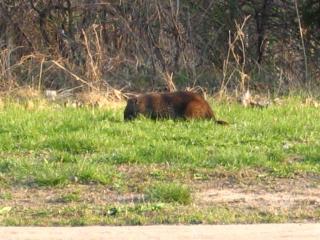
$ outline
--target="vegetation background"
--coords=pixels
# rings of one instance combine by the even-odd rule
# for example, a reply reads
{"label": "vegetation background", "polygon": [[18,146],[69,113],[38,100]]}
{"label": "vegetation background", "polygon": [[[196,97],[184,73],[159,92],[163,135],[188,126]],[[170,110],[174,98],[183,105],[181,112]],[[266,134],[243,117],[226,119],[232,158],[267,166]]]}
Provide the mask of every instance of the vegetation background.
{"label": "vegetation background", "polygon": [[115,89],[129,91],[159,90],[200,86],[209,90],[210,92],[236,90],[242,91],[248,88],[262,92],[270,91],[277,94],[282,94],[292,90],[316,90],[320,82],[320,37],[320,3],[316,0],[221,0],[217,1],[203,0],[133,0],[127,1],[97,0],[0,0],[0,89],[5,90],[12,89],[17,86],[27,85],[37,89],[54,89],[75,88],[84,90],[103,89],[112,94]]}

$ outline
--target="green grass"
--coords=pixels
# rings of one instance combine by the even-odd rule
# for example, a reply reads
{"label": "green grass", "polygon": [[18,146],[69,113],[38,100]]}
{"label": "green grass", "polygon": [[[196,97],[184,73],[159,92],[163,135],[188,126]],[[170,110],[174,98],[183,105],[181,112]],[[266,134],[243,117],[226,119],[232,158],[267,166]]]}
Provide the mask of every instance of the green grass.
{"label": "green grass", "polygon": [[[31,169],[38,168],[37,172],[46,171],[51,178],[55,175],[67,179],[74,170],[74,175],[79,174],[84,181],[91,180],[109,184],[109,180],[100,177],[114,167],[120,164],[168,164],[181,167],[185,166],[212,168],[219,166],[229,169],[237,170],[245,167],[262,168],[280,176],[302,171],[319,172],[320,138],[319,109],[302,106],[292,100],[287,106],[274,106],[267,109],[246,109],[237,105],[226,105],[216,106],[219,117],[227,120],[232,123],[228,128],[217,125],[210,121],[153,121],[144,119],[126,123],[122,121],[122,111],[106,111],[94,109],[50,108],[29,111],[18,105],[11,104],[0,112],[0,150],[1,154],[0,171],[7,175],[14,173],[22,178],[27,176]],[[286,159],[298,154],[303,160],[292,164],[286,163]]]}
{"label": "green grass", "polygon": [[62,196],[57,199],[58,202],[66,203],[71,202],[78,202],[82,199],[81,198],[78,192],[73,192],[71,193],[62,195]]}
{"label": "green grass", "polygon": [[[142,118],[131,122],[123,122],[122,110],[109,110],[86,108],[69,108],[52,105],[28,110],[20,104],[8,103],[0,111],[0,187],[6,191],[0,193],[0,209],[14,198],[10,192],[10,188],[37,189],[57,189],[72,185],[104,186],[111,191],[121,195],[128,193],[146,194],[146,203],[136,203],[145,206],[158,206],[147,214],[131,214],[128,221],[121,213],[140,210],[117,210],[119,217],[109,216],[107,220],[94,211],[79,218],[71,216],[54,217],[54,212],[37,213],[40,209],[29,208],[32,214],[15,207],[0,220],[0,224],[35,224],[42,221],[44,216],[51,219],[47,224],[69,224],[74,225],[107,223],[116,224],[180,223],[215,222],[251,222],[274,222],[281,221],[264,214],[259,221],[257,212],[239,217],[234,216],[238,210],[225,210],[223,206],[214,210],[212,216],[225,215],[224,220],[210,220],[200,209],[190,213],[184,210],[186,216],[173,214],[171,218],[161,219],[156,218],[179,209],[184,209],[183,205],[192,203],[192,189],[196,183],[210,181],[220,174],[232,173],[236,176],[246,172],[253,172],[255,178],[262,176],[269,176],[275,178],[291,178],[295,176],[320,175],[320,112],[318,108],[303,106],[298,99],[288,99],[284,106],[272,106],[266,109],[244,108],[236,104],[215,104],[214,108],[219,118],[231,122],[230,127],[219,126],[210,121],[154,121]],[[79,196],[66,195],[61,202],[78,202]],[[288,219],[288,215],[283,214],[280,219]],[[121,205],[115,208],[123,209],[128,207]],[[28,218],[28,215],[36,214],[34,218]],[[26,216],[21,219],[17,216]],[[158,212],[153,216],[154,211]]]}
{"label": "green grass", "polygon": [[189,188],[188,187],[177,184],[171,183],[161,183],[149,187],[146,192],[147,199],[148,199],[155,202],[170,203],[175,203],[182,204],[186,205],[191,203],[191,193]]}

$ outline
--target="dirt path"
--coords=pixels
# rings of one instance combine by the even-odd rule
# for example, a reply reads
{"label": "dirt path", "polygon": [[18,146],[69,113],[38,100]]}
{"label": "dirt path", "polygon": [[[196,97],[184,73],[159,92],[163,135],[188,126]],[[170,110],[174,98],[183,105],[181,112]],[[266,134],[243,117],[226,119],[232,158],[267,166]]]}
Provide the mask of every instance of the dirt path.
{"label": "dirt path", "polygon": [[84,240],[96,240],[100,239],[117,240],[156,240],[160,239],[171,240],[189,240],[193,239],[206,240],[215,240],[219,239],[228,240],[271,240],[316,240],[320,239],[320,224],[263,224],[259,225],[191,225],[187,226],[181,225],[173,225],[167,226],[163,225],[149,226],[106,227],[95,226],[89,227],[55,227],[51,228],[33,227],[0,227],[0,240],[44,240],[67,240],[71,239]]}

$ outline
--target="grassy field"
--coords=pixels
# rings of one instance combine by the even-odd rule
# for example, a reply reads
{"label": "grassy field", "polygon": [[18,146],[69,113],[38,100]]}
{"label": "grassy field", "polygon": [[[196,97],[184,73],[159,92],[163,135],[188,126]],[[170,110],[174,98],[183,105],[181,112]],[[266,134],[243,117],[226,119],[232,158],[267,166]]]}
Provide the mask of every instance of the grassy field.
{"label": "grassy field", "polygon": [[[154,121],[142,118],[131,122],[123,122],[123,108],[113,110],[63,107],[53,104],[35,104],[30,107],[12,102],[3,104],[0,108],[0,225],[71,225],[104,224],[217,223],[289,222],[320,221],[320,113],[319,108],[304,105],[299,99],[285,99],[283,105],[274,105],[265,109],[245,108],[233,103],[213,104],[218,117],[231,123],[228,127],[215,124],[211,121]],[[216,192],[221,193],[223,189],[236,194],[255,194],[256,198],[252,199],[242,198],[226,200],[225,195],[213,201]],[[289,201],[258,200],[266,194],[280,197],[285,193]],[[307,197],[294,199],[296,195],[306,196],[306,192],[311,193],[312,198]]]}

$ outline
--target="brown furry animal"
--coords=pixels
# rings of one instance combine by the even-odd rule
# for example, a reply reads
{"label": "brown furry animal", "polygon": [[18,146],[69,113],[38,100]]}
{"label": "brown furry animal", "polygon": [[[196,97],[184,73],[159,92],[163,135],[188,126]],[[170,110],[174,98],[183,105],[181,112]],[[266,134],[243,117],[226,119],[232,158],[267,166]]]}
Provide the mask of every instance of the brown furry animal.
{"label": "brown furry animal", "polygon": [[224,125],[228,124],[227,122],[216,119],[212,110],[207,101],[202,97],[192,92],[180,91],[181,92],[165,93],[154,93],[144,94],[128,99],[126,107],[124,113],[124,120],[131,120],[135,118],[140,114],[153,119],[161,119],[166,118],[179,119],[213,119],[216,123]]}

